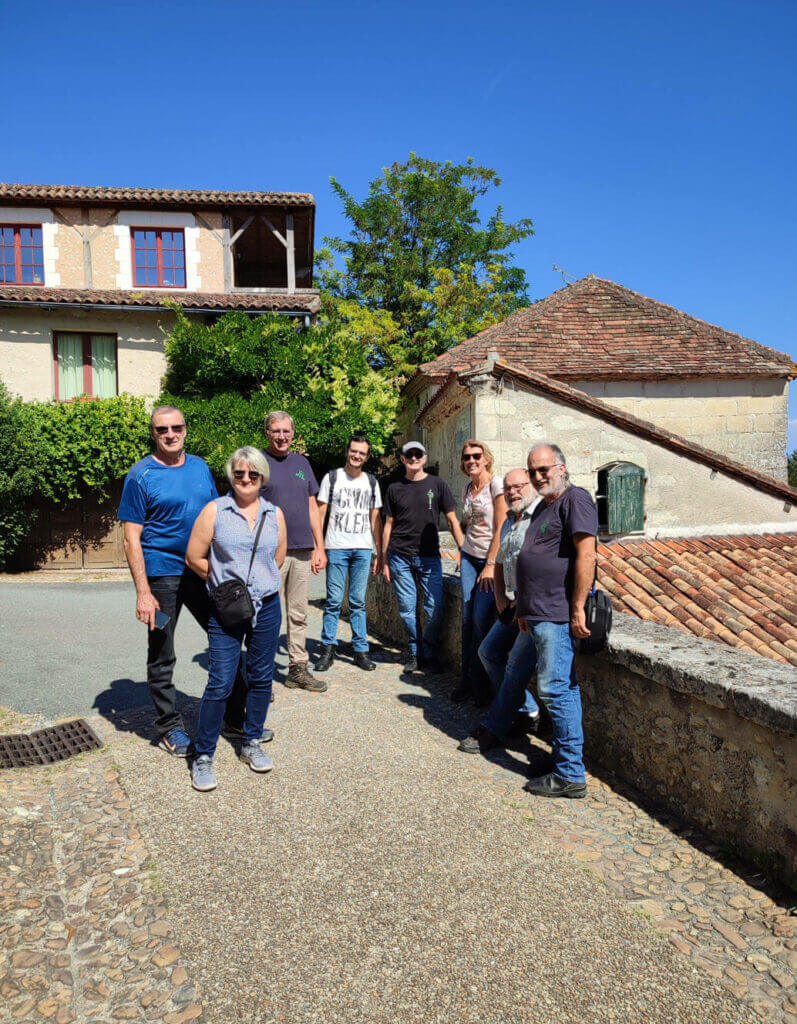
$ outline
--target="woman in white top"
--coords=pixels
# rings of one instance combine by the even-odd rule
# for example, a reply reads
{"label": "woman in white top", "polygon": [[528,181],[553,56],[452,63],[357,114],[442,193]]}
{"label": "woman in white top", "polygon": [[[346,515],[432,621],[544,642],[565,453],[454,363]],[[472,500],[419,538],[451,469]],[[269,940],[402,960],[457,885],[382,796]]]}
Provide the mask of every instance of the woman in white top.
{"label": "woman in white top", "polygon": [[462,546],[460,571],[462,594],[462,684],[451,694],[454,701],[464,701],[473,695],[478,705],[487,705],[492,698],[489,679],[478,656],[478,648],[491,626],[495,610],[493,583],[495,559],[499,545],[501,527],[506,517],[507,508],[503,493],[502,479],[492,473],[494,459],[488,445],[471,438],[463,446],[461,454],[461,469],[469,479],[462,496],[464,512],[465,539]]}

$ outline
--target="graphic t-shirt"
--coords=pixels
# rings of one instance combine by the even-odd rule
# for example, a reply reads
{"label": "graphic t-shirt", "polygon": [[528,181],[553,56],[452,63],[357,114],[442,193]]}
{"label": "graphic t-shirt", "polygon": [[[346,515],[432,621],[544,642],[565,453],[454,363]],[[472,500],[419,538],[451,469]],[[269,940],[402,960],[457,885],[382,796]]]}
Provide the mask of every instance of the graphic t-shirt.
{"label": "graphic t-shirt", "polygon": [[382,507],[379,483],[375,483],[373,505],[371,494],[371,484],[367,474],[363,472],[356,478],[349,477],[344,468],[336,469],[331,504],[329,500],[330,492],[330,474],[324,475],[318,494],[318,503],[329,504],[329,515],[325,537],[325,548],[330,549],[372,549],[372,538],[369,509]]}
{"label": "graphic t-shirt", "polygon": [[463,490],[463,516],[466,527],[465,540],[461,549],[476,558],[486,558],[493,537],[495,516],[494,509],[494,499],[503,492],[503,477],[496,476],[475,495],[470,481]]}
{"label": "graphic t-shirt", "polygon": [[179,466],[165,466],[150,454],[132,467],[125,480],[117,518],[121,521],[142,524],[141,544],[148,576],[181,575],[185,567],[185,552],[195,520],[206,504],[218,496],[213,478],[207,465],[201,458],[186,453],[184,463]]}
{"label": "graphic t-shirt", "polygon": [[311,466],[305,456],[295,452],[290,452],[285,456],[275,456],[266,450],[264,454],[269,463],[270,480],[261,490],[261,496],[282,510],[286,523],[288,549],[312,549],[314,544],[309,515],[309,497],[317,495],[319,488]]}
{"label": "graphic t-shirt", "polygon": [[388,551],[395,554],[429,556],[439,555],[439,544],[438,525],[440,513],[446,514],[455,510],[455,502],[451,491],[446,482],[439,477],[428,473],[422,480],[410,481],[405,478],[390,484],[386,492],[385,505],[386,514],[394,520]]}
{"label": "graphic t-shirt", "polygon": [[597,510],[589,493],[582,488],[570,486],[552,503],[540,502],[532,513],[517,564],[517,576],[518,618],[525,618],[532,622],[547,622],[564,623],[570,621],[570,599],[572,594],[575,553],[573,534],[581,533],[597,536],[598,528]]}

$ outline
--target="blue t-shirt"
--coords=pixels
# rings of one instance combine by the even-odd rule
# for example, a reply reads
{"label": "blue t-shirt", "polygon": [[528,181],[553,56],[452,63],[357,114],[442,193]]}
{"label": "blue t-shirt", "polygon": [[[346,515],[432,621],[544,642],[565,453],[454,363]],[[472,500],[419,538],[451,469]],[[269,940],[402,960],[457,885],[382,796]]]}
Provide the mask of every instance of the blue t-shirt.
{"label": "blue t-shirt", "polygon": [[319,489],[317,481],[309,462],[305,456],[295,452],[289,452],[286,456],[276,457],[266,450],[264,454],[268,461],[270,473],[270,481],[261,489],[261,496],[282,510],[286,523],[288,549],[312,549],[314,544],[309,515],[309,498],[318,494]]}
{"label": "blue t-shirt", "polygon": [[165,466],[150,455],[135,464],[126,477],[117,518],[122,521],[143,524],[141,542],[148,576],[181,575],[185,567],[185,553],[193,525],[200,512],[208,502],[219,496],[208,466],[201,458],[187,454],[182,466]]}

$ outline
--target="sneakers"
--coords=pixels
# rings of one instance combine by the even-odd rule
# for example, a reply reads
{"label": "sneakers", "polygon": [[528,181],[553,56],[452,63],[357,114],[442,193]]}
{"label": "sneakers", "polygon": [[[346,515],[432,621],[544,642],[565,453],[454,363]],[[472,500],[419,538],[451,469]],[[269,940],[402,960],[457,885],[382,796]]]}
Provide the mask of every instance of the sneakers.
{"label": "sneakers", "polygon": [[418,662],[417,657],[413,655],[409,655],[404,663],[403,672],[406,673],[410,673],[414,672],[418,670]]}
{"label": "sneakers", "polygon": [[490,730],[484,726],[478,726],[473,733],[462,740],[459,744],[457,749],[463,752],[474,754],[484,754],[494,748],[502,745],[500,739]]}
{"label": "sneakers", "polygon": [[310,692],[323,692],[327,690],[327,684],[322,680],[316,678],[309,671],[306,664],[290,665],[288,675],[285,681],[285,685],[290,688],[300,688]]}
{"label": "sneakers", "polygon": [[587,790],[586,782],[578,782],[565,779],[552,772],[543,776],[530,779],[523,787],[525,791],[537,796],[555,798],[582,798],[586,796]]}
{"label": "sneakers", "polygon": [[160,738],[158,746],[174,756],[183,757],[187,757],[190,749],[191,741],[189,737],[182,728],[176,728],[169,731]]}
{"label": "sneakers", "polygon": [[248,764],[252,771],[260,773],[268,772],[272,770],[273,764],[270,758],[261,750],[260,743],[257,741],[252,743],[243,745],[239,754],[240,760]]}
{"label": "sneakers", "polygon": [[328,671],[334,661],[335,653],[335,645],[321,645],[321,654],[314,666],[315,672],[321,672]]}
{"label": "sneakers", "polygon": [[376,669],[376,662],[370,658],[368,652],[355,651],[353,654],[353,661],[355,665],[362,670],[367,671],[372,671]]}
{"label": "sneakers", "polygon": [[510,737],[518,739],[524,739],[532,735],[536,735],[539,729],[540,721],[540,717],[539,713],[532,715],[526,712],[518,712],[513,723],[510,728],[509,733]]}
{"label": "sneakers", "polygon": [[[243,727],[239,726],[233,725],[225,721],[222,730],[222,735],[228,738],[239,738],[243,736]],[[264,727],[261,734],[261,742],[271,742],[274,738],[274,731],[269,728]]]}
{"label": "sneakers", "polygon": [[212,758],[206,755],[201,755],[194,760],[191,766],[191,780],[193,788],[202,792],[211,791],[217,787],[217,781],[212,769]]}

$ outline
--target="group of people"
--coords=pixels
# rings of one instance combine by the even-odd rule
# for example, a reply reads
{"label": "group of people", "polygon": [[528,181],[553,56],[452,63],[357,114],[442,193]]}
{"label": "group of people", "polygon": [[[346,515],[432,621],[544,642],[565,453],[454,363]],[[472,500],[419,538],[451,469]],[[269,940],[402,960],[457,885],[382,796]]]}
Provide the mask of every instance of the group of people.
{"label": "group of people", "polygon": [[[461,449],[461,468],[468,481],[462,493],[463,523],[458,520],[454,496],[444,479],[426,472],[427,451],[421,443],[411,440],[400,449],[403,477],[387,486],[383,502],[378,480],[364,469],[370,454],[369,439],[356,433],[348,442],[343,466],[326,474],[319,486],[308,459],[293,449],[294,423],[287,411],[274,411],[265,420],[268,448],[242,447],[226,460],[227,494],[220,497],[206,462],[185,452],[186,424],[180,409],[161,405],[150,416],[154,452],[136,464],[125,480],[118,517],[124,524],[124,546],[136,590],[136,615],[148,628],[147,679],[155,710],[159,745],[173,755],[191,758],[191,784],[202,792],[217,787],[212,761],[220,734],[241,738],[239,757],[255,772],[266,773],[274,766],[262,746],[274,737],[266,725],[281,623],[280,589],[284,597],[289,664],[285,685],[321,694],[336,656],[338,625],[347,582],[354,665],[367,672],[377,668],[369,652],[365,596],[370,575],[382,574],[393,586],[408,641],[405,672],[443,671],[437,653],[444,611],[439,525],[444,516],[457,550],[443,550],[459,562],[462,597],[462,677],[451,699],[472,699],[488,711],[458,749],[481,754],[505,742],[512,730],[535,731],[540,710],[528,687],[536,669],[537,693],[550,714],[553,730],[553,771],[528,781],[525,788],[536,795],[578,797],[586,793],[580,699],[574,668],[575,640],[588,635],[583,606],[594,578],[597,513],[588,492],[570,485],[563,453],[553,444],[533,446],[526,465],[497,478],[488,446],[472,438]],[[210,665],[194,740],[189,739],[176,700],[174,630],[184,605],[208,634]],[[306,645],[310,575],[327,569],[320,653],[311,673]],[[230,587],[248,595],[248,618],[231,623],[220,598]],[[420,629],[419,598],[426,624]]]}

